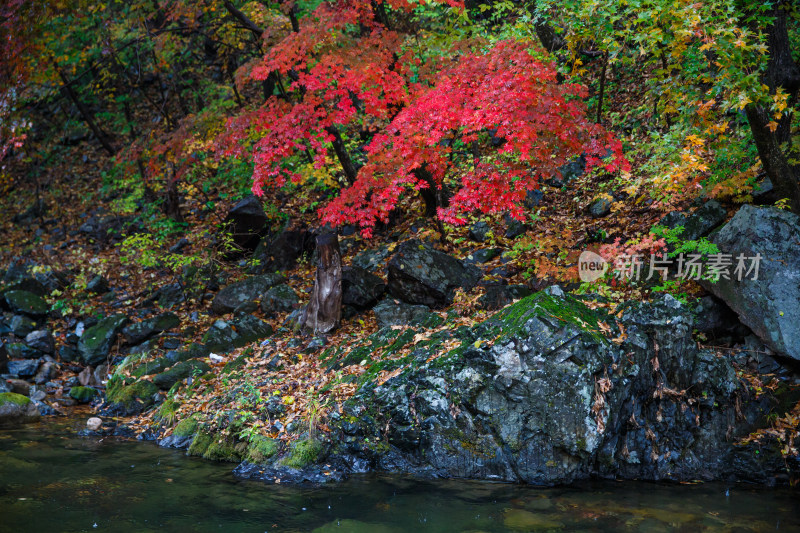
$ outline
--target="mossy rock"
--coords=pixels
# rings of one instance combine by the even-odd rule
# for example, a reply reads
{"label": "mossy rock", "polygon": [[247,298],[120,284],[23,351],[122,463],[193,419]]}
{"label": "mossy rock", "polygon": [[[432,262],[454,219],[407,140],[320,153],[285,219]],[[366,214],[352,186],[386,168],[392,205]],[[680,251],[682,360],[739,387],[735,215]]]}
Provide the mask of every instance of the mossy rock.
{"label": "mossy rock", "polygon": [[22,290],[12,290],[4,293],[5,299],[9,307],[13,312],[34,317],[42,317],[47,315],[49,308],[45,300],[40,296],[28,291]]}
{"label": "mossy rock", "polygon": [[259,435],[256,435],[250,439],[245,457],[246,461],[253,464],[264,464],[279,451],[279,442],[273,439]]}
{"label": "mossy rock", "polygon": [[131,375],[132,375],[138,378],[147,375],[157,374],[162,372],[171,366],[174,363],[165,357],[161,357],[151,361],[146,362],[138,366],[131,371]]}
{"label": "mossy rock", "polygon": [[8,426],[36,420],[40,417],[39,411],[35,404],[28,397],[18,394],[10,392],[0,393],[0,426]]}
{"label": "mossy rock", "polygon": [[83,362],[88,365],[95,366],[106,360],[118,334],[128,322],[128,318],[123,315],[114,315],[103,319],[97,324],[87,329],[81,337],[78,344],[78,348]]}
{"label": "mossy rock", "polygon": [[80,386],[76,386],[71,388],[69,396],[75,400],[79,403],[88,403],[92,401],[98,394],[97,390],[91,387]]}
{"label": "mossy rock", "polygon": [[195,436],[188,450],[188,454],[191,456],[203,456],[206,452],[214,440],[214,435],[200,429]]}
{"label": "mossy rock", "polygon": [[140,412],[154,404],[155,401],[153,396],[158,393],[158,387],[148,380],[139,380],[129,384],[121,380],[110,380],[107,389],[107,398],[110,403],[115,404],[122,407],[127,414],[134,414]]}
{"label": "mossy rock", "polygon": [[290,447],[288,455],[281,460],[281,465],[292,468],[301,469],[306,467],[319,461],[324,450],[324,446],[319,440],[311,439],[302,440],[295,443]]}
{"label": "mossy rock", "polygon": [[153,383],[162,390],[169,390],[175,383],[191,376],[196,373],[202,374],[209,371],[211,368],[208,364],[200,360],[190,360],[177,363],[172,368],[153,377]]}
{"label": "mossy rock", "polygon": [[247,358],[245,354],[242,354],[235,359],[227,363],[223,369],[221,374],[227,374],[239,370],[245,366],[247,361]]}
{"label": "mossy rock", "polygon": [[174,428],[172,434],[178,437],[190,437],[196,434],[198,430],[199,423],[193,415],[178,422]]}

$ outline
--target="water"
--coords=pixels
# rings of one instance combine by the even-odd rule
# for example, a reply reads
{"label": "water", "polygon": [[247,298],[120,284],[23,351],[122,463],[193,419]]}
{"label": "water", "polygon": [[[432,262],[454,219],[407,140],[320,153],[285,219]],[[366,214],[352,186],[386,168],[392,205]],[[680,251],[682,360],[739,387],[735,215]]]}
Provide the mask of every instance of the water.
{"label": "water", "polygon": [[186,457],[182,451],[160,449],[154,444],[80,438],[75,433],[80,422],[47,422],[21,429],[0,431],[0,531],[5,532],[172,532],[446,532],[567,531],[604,532],[629,531],[657,532],[666,531],[698,532],[800,531],[800,493],[787,489],[769,490],[746,486],[713,484],[679,485],[604,482],[557,489],[540,489],[516,485],[464,481],[426,482],[395,476],[365,476],[336,485],[320,487],[295,487],[239,481],[230,474],[232,466]]}

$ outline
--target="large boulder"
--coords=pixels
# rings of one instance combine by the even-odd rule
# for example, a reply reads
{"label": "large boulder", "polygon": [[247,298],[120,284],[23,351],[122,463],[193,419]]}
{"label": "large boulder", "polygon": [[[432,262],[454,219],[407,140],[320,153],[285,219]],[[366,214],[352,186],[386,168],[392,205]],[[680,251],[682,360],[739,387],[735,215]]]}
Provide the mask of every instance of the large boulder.
{"label": "large boulder", "polygon": [[78,343],[78,350],[82,361],[85,365],[95,366],[105,361],[120,332],[129,321],[127,317],[123,315],[114,315],[102,319],[95,325],[85,330]]}
{"label": "large boulder", "polygon": [[424,305],[414,305],[386,298],[373,308],[379,327],[403,326],[424,324],[428,325],[441,320],[435,313],[431,312],[430,308]]}
{"label": "large boulder", "polygon": [[[800,217],[792,213],[771,208],[744,205],[729,222],[709,238],[723,253],[731,255],[730,279],[720,279],[715,282],[702,282],[703,286],[725,302],[753,332],[778,353],[800,360],[800,252]],[[757,262],[753,260],[758,254],[762,257],[758,263],[757,280],[754,270],[747,272]],[[740,255],[743,259],[743,269],[737,271]]]}
{"label": "large boulder", "polygon": [[396,297],[409,303],[440,307],[451,303],[456,289],[461,288],[468,290],[474,287],[482,277],[481,270],[473,265],[469,265],[445,253],[435,250],[429,245],[417,240],[410,240],[400,245],[389,263],[388,288],[390,293]]}
{"label": "large boulder", "polygon": [[7,369],[9,374],[15,375],[21,378],[29,378],[35,376],[39,367],[40,363],[38,359],[26,359],[22,360],[9,360],[7,363]]}
{"label": "large boulder", "polygon": [[43,298],[31,292],[23,290],[12,290],[4,294],[5,300],[11,311],[17,313],[32,317],[43,317],[47,315],[49,307]]}
{"label": "large boulder", "polygon": [[272,335],[273,329],[269,324],[255,317],[244,314],[230,321],[218,320],[207,330],[202,339],[206,349],[213,352],[226,353],[254,341],[263,339]]}
{"label": "large boulder", "polygon": [[284,277],[278,274],[264,274],[262,275],[253,276],[239,282],[234,283],[225,287],[218,292],[212,303],[212,311],[220,315],[232,312],[236,308],[245,303],[253,301],[260,301],[263,295],[271,288],[285,281]]}
{"label": "large boulder", "polygon": [[374,305],[384,293],[386,289],[386,285],[381,278],[365,270],[358,267],[342,267],[342,303],[345,305],[350,305],[358,309],[366,309]]}
{"label": "large boulder", "polygon": [[11,426],[36,420],[40,417],[40,413],[37,407],[28,397],[18,394],[10,392],[0,393],[0,426]]}
{"label": "large boulder", "polygon": [[271,240],[264,239],[260,242],[253,255],[259,262],[254,271],[262,273],[291,270],[296,266],[299,259],[305,254],[310,254],[314,248],[315,238],[309,231],[300,229],[282,231]]}
{"label": "large boulder", "polygon": [[153,337],[158,334],[176,327],[180,325],[180,318],[175,314],[170,312],[166,312],[151,318],[125,326],[121,332],[126,344],[131,345],[137,345]]}
{"label": "large boulder", "polygon": [[36,330],[28,334],[25,338],[25,342],[30,348],[49,355],[53,355],[55,351],[55,341],[49,330]]}
{"label": "large boulder", "polygon": [[255,195],[249,195],[242,199],[230,209],[224,221],[232,235],[233,240],[235,244],[244,249],[254,250],[264,233],[265,226],[268,220],[260,200]]}
{"label": "large boulder", "polygon": [[710,200],[699,207],[689,214],[679,211],[675,211],[668,214],[658,223],[672,229],[681,225],[684,229],[680,236],[681,240],[696,240],[708,235],[711,231],[724,222],[727,215],[727,210],[715,200]]}
{"label": "large boulder", "polygon": [[168,390],[178,381],[197,375],[201,375],[207,372],[211,369],[209,365],[202,360],[192,359],[193,360],[183,361],[178,363],[168,370],[154,376],[152,380],[155,385],[164,390]]}
{"label": "large boulder", "polygon": [[283,313],[290,312],[297,307],[299,303],[299,299],[296,292],[287,284],[282,283],[267,290],[262,299],[260,305],[262,311],[266,317],[272,317],[279,313]]}

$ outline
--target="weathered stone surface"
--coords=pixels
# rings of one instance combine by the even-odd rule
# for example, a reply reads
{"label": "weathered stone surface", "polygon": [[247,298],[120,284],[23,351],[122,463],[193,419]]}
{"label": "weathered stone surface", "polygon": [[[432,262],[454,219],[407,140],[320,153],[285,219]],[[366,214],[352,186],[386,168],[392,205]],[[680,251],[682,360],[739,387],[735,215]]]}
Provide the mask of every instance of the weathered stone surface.
{"label": "weathered stone surface", "polygon": [[[765,482],[787,473],[778,449],[761,448],[757,456],[752,448],[734,445],[737,438],[749,434],[772,408],[768,400],[754,398],[743,390],[729,359],[698,348],[691,336],[693,321],[690,311],[669,295],[654,303],[629,305],[620,319],[628,336],[618,345],[600,334],[600,323],[617,324],[554,287],[513,304],[481,324],[419,336],[412,330],[382,330],[373,337],[385,337],[380,346],[411,346],[405,369],[388,379],[368,379],[330,422],[333,437],[323,462],[338,472],[362,472],[375,469],[431,476],[519,481],[540,485],[563,484],[595,476],[654,480],[735,479]],[[260,470],[266,478],[280,477],[285,459],[280,457]],[[370,357],[373,348],[367,346],[347,351],[348,365]],[[237,473],[247,477],[259,477],[252,468],[242,467]],[[314,461],[300,472],[312,472],[322,466]],[[441,345],[455,346],[442,354]]]}
{"label": "weathered stone surface", "polygon": [[361,268],[369,272],[377,272],[382,270],[386,261],[391,255],[392,253],[389,246],[384,244],[375,248],[366,249],[358,253],[353,259],[351,264],[355,267]]}
{"label": "weathered stone surface", "polygon": [[9,357],[17,359],[37,359],[45,355],[41,352],[23,343],[11,343],[6,345],[6,347]]}
{"label": "weathered stone surface", "polygon": [[11,426],[27,422],[35,421],[40,417],[40,413],[36,405],[27,397],[10,392],[0,393],[0,426]]}
{"label": "weathered stone surface", "polygon": [[[800,217],[792,213],[770,208],[744,205],[729,222],[710,238],[722,252],[732,255],[731,280],[721,279],[715,283],[703,282],[704,287],[725,302],[753,332],[778,353],[800,360],[800,253]],[[746,258],[741,282],[734,273],[740,253]],[[761,255],[757,279],[753,280],[754,272],[746,273],[757,253]]]}
{"label": "weathered stone surface", "polygon": [[292,311],[299,303],[299,299],[295,291],[288,285],[283,283],[273,287],[266,291],[260,303],[260,307],[265,316],[270,317],[274,316],[278,314]]}
{"label": "weathered stone surface", "polygon": [[76,387],[72,387],[70,391],[69,396],[75,400],[79,403],[89,403],[98,395],[98,391],[94,388],[85,386],[78,386]]}
{"label": "weathered stone surface", "polygon": [[11,319],[10,326],[11,331],[18,337],[24,338],[26,336],[37,328],[37,322],[26,316],[22,315],[16,315]]}
{"label": "weathered stone surface", "polygon": [[153,383],[161,389],[166,390],[170,389],[176,382],[194,375],[202,375],[210,370],[210,366],[202,360],[192,359],[192,360],[180,362],[164,372],[156,375],[152,378]]}
{"label": "weathered stone surface", "polygon": [[49,355],[53,355],[55,351],[55,341],[49,330],[37,330],[28,334],[25,338],[25,343],[30,347],[38,351]]}
{"label": "weathered stone surface", "polygon": [[659,223],[670,228],[674,228],[681,225],[684,229],[679,238],[685,240],[696,240],[706,236],[714,229],[724,222],[728,211],[715,200],[710,200],[687,215],[686,213],[678,211],[671,212],[664,217]]}
{"label": "weathered stone surface", "polygon": [[602,195],[595,198],[590,205],[588,209],[591,216],[595,218],[601,218],[610,214],[613,201],[608,195]]}
{"label": "weathered stone surface", "polygon": [[105,361],[109,354],[112,346],[113,346],[119,333],[128,322],[128,318],[123,315],[115,315],[101,319],[96,325],[86,329],[81,337],[77,348],[83,364],[95,366]]}
{"label": "weathered stone surface", "polygon": [[459,260],[442,252],[435,250],[428,245],[416,240],[411,240],[400,245],[389,263],[388,289],[391,294],[407,303],[427,305],[433,307],[443,306],[451,302],[456,288],[472,289],[483,275],[476,266],[466,264]]}
{"label": "weathered stone surface", "polygon": [[43,317],[47,315],[49,307],[43,298],[31,292],[22,290],[5,291],[5,300],[12,312],[21,314],[36,318],[37,317]]}
{"label": "weathered stone surface", "polygon": [[175,314],[170,312],[166,312],[151,318],[125,326],[121,332],[126,344],[131,345],[138,345],[158,334],[176,327],[180,325],[180,318]]}
{"label": "weathered stone surface", "polygon": [[530,295],[532,292],[529,288],[523,285],[491,285],[486,288],[485,294],[479,298],[479,304],[484,308],[490,310],[496,310],[510,304],[514,301]]}
{"label": "weathered stone surface", "polygon": [[217,320],[204,335],[202,341],[206,349],[218,353],[225,353],[254,341],[269,337],[273,332],[272,327],[268,324],[257,318],[250,315],[242,315],[230,321]]}
{"label": "weathered stone surface", "polygon": [[278,274],[264,274],[250,277],[242,281],[226,286],[218,292],[212,303],[212,311],[217,314],[223,314],[230,313],[240,305],[249,301],[260,301],[265,292],[275,286],[285,281],[284,277]]}
{"label": "weathered stone surface", "polygon": [[7,364],[8,374],[16,375],[22,378],[29,378],[35,375],[39,366],[39,360],[35,359],[28,359],[24,360],[10,360]]}
{"label": "weathered stone surface", "polygon": [[468,235],[471,240],[481,243],[485,241],[490,229],[489,225],[484,221],[478,221],[470,226]]}
{"label": "weathered stone surface", "polygon": [[234,243],[242,248],[251,250],[255,248],[264,232],[264,228],[268,221],[260,200],[253,195],[248,195],[242,199],[230,209],[224,221],[231,232]]}
{"label": "weathered stone surface", "polygon": [[350,305],[358,309],[366,309],[374,305],[383,295],[386,289],[386,285],[381,278],[365,270],[358,267],[343,267],[342,272],[342,303],[345,305]]}
{"label": "weathered stone surface", "polygon": [[429,307],[422,305],[413,305],[388,299],[386,299],[377,304],[373,309],[380,327],[415,325],[423,324],[440,317],[431,312]]}
{"label": "weathered stone surface", "polygon": [[109,286],[107,280],[103,276],[98,274],[91,279],[86,285],[87,291],[97,294],[103,294],[109,292]]}
{"label": "weathered stone surface", "polygon": [[253,257],[261,262],[255,270],[260,273],[291,270],[296,266],[299,259],[305,254],[309,254],[313,251],[315,239],[311,233],[305,230],[285,230],[272,239],[263,239],[254,252]]}

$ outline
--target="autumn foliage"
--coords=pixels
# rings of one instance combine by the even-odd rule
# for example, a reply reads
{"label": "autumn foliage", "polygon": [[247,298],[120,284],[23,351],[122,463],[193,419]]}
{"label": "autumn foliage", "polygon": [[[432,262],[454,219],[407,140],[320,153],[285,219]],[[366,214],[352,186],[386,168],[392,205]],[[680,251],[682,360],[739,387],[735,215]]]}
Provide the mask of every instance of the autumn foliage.
{"label": "autumn foliage", "polygon": [[[464,223],[464,214],[474,211],[489,213],[509,211],[514,217],[523,217],[522,203],[528,191],[537,188],[540,177],[558,174],[558,168],[584,152],[589,166],[604,164],[609,171],[626,168],[619,141],[588,119],[583,99],[588,93],[582,85],[558,82],[555,64],[529,41],[500,41],[491,46],[480,40],[457,42],[438,57],[420,56],[403,33],[391,29],[369,2],[347,1],[321,4],[308,23],[270,49],[262,63],[252,69],[252,78],[265,81],[273,72],[292,81],[285,92],[270,97],[264,105],[231,119],[227,136],[221,141],[227,155],[245,156],[251,151],[255,164],[253,189],[257,194],[301,179],[291,158],[306,158],[319,168],[327,164],[329,153],[335,152],[345,177],[340,195],[321,210],[322,221],[333,224],[356,223],[368,235],[377,221],[386,221],[404,191],[447,188],[454,191],[447,204],[438,206],[438,218],[453,224]],[[345,146],[347,136],[363,141],[363,161],[357,164]],[[405,2],[393,2],[391,7],[409,9]]]}

